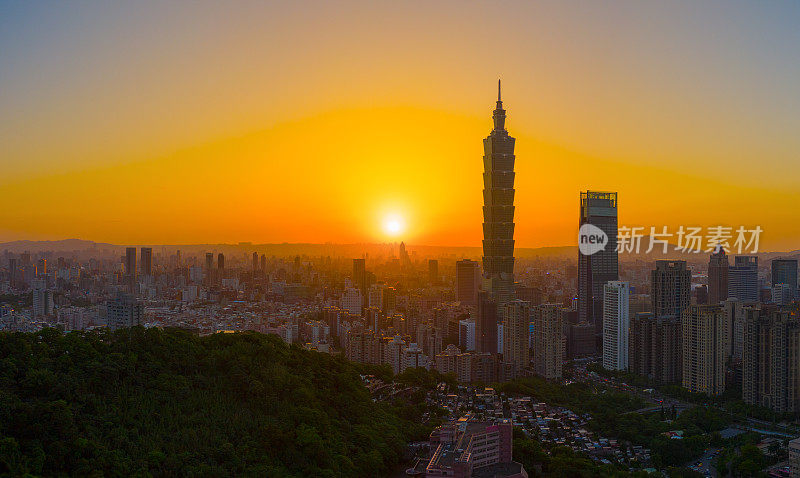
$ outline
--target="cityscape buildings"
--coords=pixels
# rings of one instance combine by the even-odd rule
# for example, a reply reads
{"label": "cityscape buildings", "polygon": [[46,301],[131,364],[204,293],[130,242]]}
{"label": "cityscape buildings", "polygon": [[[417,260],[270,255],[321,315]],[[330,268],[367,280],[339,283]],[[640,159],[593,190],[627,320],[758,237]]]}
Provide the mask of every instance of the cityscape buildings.
{"label": "cityscape buildings", "polygon": [[579,225],[590,224],[602,230],[607,237],[608,244],[605,248],[591,255],[578,254],[578,321],[594,324],[597,332],[601,333],[603,309],[602,304],[605,282],[619,280],[619,271],[617,247],[617,192],[605,192],[587,191],[580,193],[580,208]]}
{"label": "cityscape buildings", "polygon": [[610,281],[605,284],[604,290],[603,341],[603,367],[609,370],[624,371],[628,369],[629,327],[630,327],[629,306],[630,292],[628,283],[623,281]]}

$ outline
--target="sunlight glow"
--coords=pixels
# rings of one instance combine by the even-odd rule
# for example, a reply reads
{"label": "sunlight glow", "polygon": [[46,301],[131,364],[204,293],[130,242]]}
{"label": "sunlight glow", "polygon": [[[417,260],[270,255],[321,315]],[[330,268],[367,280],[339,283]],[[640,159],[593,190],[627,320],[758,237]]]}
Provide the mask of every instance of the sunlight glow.
{"label": "sunlight glow", "polygon": [[403,220],[400,216],[396,215],[390,215],[392,216],[387,216],[384,220],[383,226],[385,233],[391,236],[396,236],[403,232],[405,228]]}

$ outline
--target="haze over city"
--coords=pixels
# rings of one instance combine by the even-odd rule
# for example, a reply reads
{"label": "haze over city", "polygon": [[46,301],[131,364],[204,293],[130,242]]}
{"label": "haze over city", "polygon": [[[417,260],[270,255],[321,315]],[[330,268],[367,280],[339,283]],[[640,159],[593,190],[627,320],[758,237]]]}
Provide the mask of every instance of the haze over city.
{"label": "haze over city", "polygon": [[798,5],[791,3],[750,4],[665,2],[555,3],[366,2],[241,4],[235,9],[208,2],[192,4],[36,4],[4,2],[0,7],[0,40],[2,44],[0,107],[0,240],[77,238],[122,244],[170,244],[240,242],[372,243],[400,240],[415,244],[466,246],[480,245],[480,142],[494,82],[503,77],[509,126],[518,138],[517,246],[522,247],[574,245],[576,194],[590,188],[620,192],[620,225],[761,226],[763,250],[794,250],[800,239],[800,225],[794,220],[800,177],[796,164],[800,122]]}

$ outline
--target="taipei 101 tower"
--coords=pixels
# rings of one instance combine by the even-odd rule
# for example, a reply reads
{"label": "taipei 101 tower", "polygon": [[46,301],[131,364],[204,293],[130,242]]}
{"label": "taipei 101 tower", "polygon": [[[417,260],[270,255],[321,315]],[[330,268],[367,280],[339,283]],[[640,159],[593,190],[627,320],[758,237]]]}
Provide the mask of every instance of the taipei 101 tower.
{"label": "taipei 101 tower", "polygon": [[509,135],[505,128],[506,113],[502,105],[500,89],[500,80],[498,80],[498,97],[493,116],[494,127],[489,136],[484,139],[483,174],[484,187],[483,192],[484,201],[483,214],[483,289],[500,305],[514,299],[514,239],[514,166],[515,158],[514,153],[515,139]]}

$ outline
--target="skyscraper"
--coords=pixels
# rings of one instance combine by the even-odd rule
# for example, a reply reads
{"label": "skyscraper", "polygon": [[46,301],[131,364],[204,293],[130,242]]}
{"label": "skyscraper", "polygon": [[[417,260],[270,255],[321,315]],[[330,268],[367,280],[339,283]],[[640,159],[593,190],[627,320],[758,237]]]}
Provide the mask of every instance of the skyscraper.
{"label": "skyscraper", "polygon": [[136,247],[126,247],[126,253],[124,267],[124,273],[126,277],[136,277]]}
{"label": "skyscraper", "polygon": [[580,194],[580,214],[579,225],[591,224],[599,228],[607,235],[608,243],[604,249],[591,255],[585,255],[579,252],[578,263],[578,322],[586,321],[595,324],[596,328],[600,328],[602,315],[602,303],[605,282],[619,280],[619,275],[617,245],[617,192],[603,192],[587,191]]}
{"label": "skyscraper", "polygon": [[222,274],[225,268],[225,258],[223,253],[219,253],[218,256],[217,262],[217,266],[219,270]]}
{"label": "skyscraper", "polygon": [[779,284],[786,284],[792,292],[792,297],[795,297],[797,293],[798,279],[798,259],[773,259],[771,263],[771,285],[775,286]]}
{"label": "skyscraper", "polygon": [[483,226],[484,237],[483,244],[483,266],[484,280],[483,289],[491,294],[500,306],[513,298],[514,246],[513,234],[514,230],[514,166],[515,158],[514,153],[515,139],[509,135],[505,128],[506,113],[502,104],[500,90],[500,83],[498,80],[498,96],[493,116],[494,127],[489,136],[484,139],[483,174],[484,189]]}
{"label": "skyscraper", "polygon": [[744,302],[759,302],[758,267],[758,256],[735,256],[734,261],[734,265],[729,267],[728,295]]}
{"label": "skyscraper", "polygon": [[527,302],[519,300],[513,300],[501,305],[503,320],[503,361],[511,366],[515,374],[529,366],[530,359],[529,348],[529,335],[530,307]]}
{"label": "skyscraper", "polygon": [[628,366],[629,331],[630,320],[629,313],[629,283],[622,281],[612,281],[605,284],[604,290],[603,343],[603,368],[610,370],[627,370]]}
{"label": "skyscraper", "polygon": [[258,254],[257,252],[253,252],[252,257],[252,268],[255,273],[258,269],[259,265],[259,259]]}
{"label": "skyscraper", "polygon": [[479,266],[477,262],[471,260],[465,259],[456,262],[456,300],[465,305],[475,306],[477,303],[479,284]]}
{"label": "skyscraper", "polygon": [[152,275],[152,248],[148,247],[142,247],[140,253],[140,274],[146,276]]}
{"label": "skyscraper", "polygon": [[718,304],[728,298],[728,283],[729,261],[724,249],[720,248],[719,250],[711,254],[709,262],[708,273],[708,283],[709,287],[708,292],[709,299],[708,302],[713,305]]}
{"label": "skyscraper", "polygon": [[439,282],[439,275],[438,260],[434,259],[430,259],[428,262],[428,266],[429,282],[435,284]]}
{"label": "skyscraper", "polygon": [[680,317],[683,312],[691,303],[691,271],[687,268],[686,261],[657,260],[655,269],[651,273],[651,291],[652,311],[656,317],[669,315]]}

